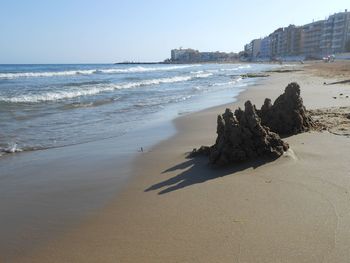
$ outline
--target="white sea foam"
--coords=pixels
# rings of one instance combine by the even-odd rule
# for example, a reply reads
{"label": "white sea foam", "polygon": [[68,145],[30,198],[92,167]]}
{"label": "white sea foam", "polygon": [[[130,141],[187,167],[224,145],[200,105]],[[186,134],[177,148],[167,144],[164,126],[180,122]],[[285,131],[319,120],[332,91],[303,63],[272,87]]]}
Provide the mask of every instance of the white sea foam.
{"label": "white sea foam", "polygon": [[238,78],[228,82],[214,83],[213,86],[223,86],[232,85],[236,84],[242,80],[242,78],[240,77]]}
{"label": "white sea foam", "polygon": [[207,70],[207,72],[216,73],[220,72],[219,71],[218,69],[214,69],[212,70]]}
{"label": "white sea foam", "polygon": [[225,69],[220,69],[220,71],[236,71],[240,69],[238,68],[223,68]]}
{"label": "white sea foam", "polygon": [[239,69],[246,69],[251,68],[251,65],[247,64],[249,65],[245,65],[239,66]]}
{"label": "white sea foam", "polygon": [[162,71],[168,71],[182,69],[200,66],[201,65],[182,65],[181,66],[177,66],[157,67],[144,67],[140,66],[123,69],[118,68],[104,69],[99,70],[99,72],[108,74],[121,73],[132,73],[143,72]]}
{"label": "white sea foam", "polygon": [[7,153],[11,153],[22,152],[22,149],[18,148],[18,147],[17,143],[13,143],[12,145],[8,145],[10,146],[6,148],[0,149],[0,152]]}
{"label": "white sea foam", "polygon": [[235,81],[230,81],[228,82],[215,83],[211,86],[223,86],[232,85],[236,83]]}
{"label": "white sea foam", "polygon": [[205,78],[213,75],[213,73],[209,72],[205,72],[201,70],[199,71],[193,71],[190,73],[196,75],[194,76]]}
{"label": "white sea foam", "polygon": [[35,103],[42,102],[55,101],[65,99],[71,99],[76,97],[85,96],[89,96],[98,94],[104,92],[108,92],[119,89],[126,89],[139,87],[144,86],[153,85],[157,85],[165,83],[170,83],[183,82],[198,78],[206,78],[212,75],[212,73],[200,73],[196,74],[182,76],[177,76],[166,78],[153,79],[145,80],[137,82],[133,82],[118,84],[108,84],[104,83],[93,85],[89,85],[72,88],[64,90],[60,90],[39,94],[35,94],[21,95],[14,97],[0,97],[0,101],[14,103]]}
{"label": "white sea foam", "polygon": [[251,65],[240,65],[240,66],[233,68],[225,68],[219,69],[222,71],[236,71],[242,69],[247,69],[251,68]]}
{"label": "white sea foam", "polygon": [[200,66],[201,65],[182,65],[178,66],[154,67],[144,67],[140,66],[128,68],[118,68],[102,69],[80,70],[61,71],[53,72],[29,72],[7,73],[0,73],[0,79],[7,79],[24,78],[47,77],[52,77],[69,76],[80,75],[103,74],[133,73],[150,72],[157,71],[168,71]]}
{"label": "white sea foam", "polygon": [[192,71],[189,73],[194,74],[200,74],[205,72],[202,70],[198,70],[200,71]]}
{"label": "white sea foam", "polygon": [[48,72],[30,72],[10,73],[0,73],[0,79],[9,79],[22,78],[41,77],[50,77],[63,76],[82,75],[87,75],[92,74],[96,71],[94,70],[80,70],[78,71],[68,71]]}

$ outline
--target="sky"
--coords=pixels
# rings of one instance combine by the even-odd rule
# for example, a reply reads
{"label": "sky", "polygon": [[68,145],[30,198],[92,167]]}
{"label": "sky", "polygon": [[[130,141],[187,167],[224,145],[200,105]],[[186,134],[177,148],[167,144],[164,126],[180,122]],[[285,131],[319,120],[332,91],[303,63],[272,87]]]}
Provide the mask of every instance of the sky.
{"label": "sky", "polygon": [[124,61],[161,61],[170,57],[170,50],[178,47],[193,48],[202,51],[215,51],[238,52],[242,50],[244,45],[255,38],[264,37],[279,27],[284,27],[290,24],[301,25],[325,18],[331,14],[350,9],[350,0],[297,0],[289,1],[273,0],[269,1],[249,0],[180,0],[176,1],[160,0],[61,0],[54,1],[44,0],[0,0],[0,64],[8,64],[63,63],[110,63]]}

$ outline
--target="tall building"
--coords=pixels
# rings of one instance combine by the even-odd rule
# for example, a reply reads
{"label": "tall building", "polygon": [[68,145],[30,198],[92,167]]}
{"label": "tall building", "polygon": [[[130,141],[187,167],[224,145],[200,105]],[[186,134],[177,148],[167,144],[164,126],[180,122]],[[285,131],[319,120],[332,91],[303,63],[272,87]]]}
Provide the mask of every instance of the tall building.
{"label": "tall building", "polygon": [[269,36],[271,40],[271,57],[274,58],[275,58],[282,55],[283,51],[283,28],[279,28],[269,35]]}
{"label": "tall building", "polygon": [[273,32],[267,37],[261,39],[259,53],[253,52],[254,44],[254,40],[245,46],[245,51],[250,54],[253,59],[256,55],[260,58],[268,58],[275,59],[277,58],[303,56],[307,58],[320,58],[323,56],[337,53],[350,52],[350,13],[346,10],[343,12],[337,13],[328,17],[327,19],[314,22],[301,26],[290,25],[284,28],[279,28]]}
{"label": "tall building", "polygon": [[302,28],[301,37],[301,44],[302,54],[307,58],[318,58],[321,56],[320,53],[321,49],[320,48],[320,43],[324,25],[324,21],[320,19],[320,21],[313,22],[303,26]]}
{"label": "tall building", "polygon": [[255,39],[251,42],[253,42],[253,46],[252,55],[254,59],[255,59],[260,56],[261,50],[261,39]]}
{"label": "tall building", "polygon": [[282,36],[282,55],[285,56],[296,56],[301,54],[301,35],[302,29],[301,27],[297,27],[294,25],[289,25],[288,27],[284,28]]}
{"label": "tall building", "polygon": [[268,35],[268,37],[266,37],[261,40],[260,51],[260,58],[271,58],[271,39]]}
{"label": "tall building", "polygon": [[345,12],[337,13],[328,17],[328,19],[324,21],[324,26],[320,43],[320,47],[322,55],[327,55],[335,53],[345,52],[347,43],[350,39],[350,13],[346,9]]}
{"label": "tall building", "polygon": [[245,45],[244,50],[248,55],[251,60],[255,60],[256,59],[260,56],[261,50],[261,39],[253,39],[249,44]]}

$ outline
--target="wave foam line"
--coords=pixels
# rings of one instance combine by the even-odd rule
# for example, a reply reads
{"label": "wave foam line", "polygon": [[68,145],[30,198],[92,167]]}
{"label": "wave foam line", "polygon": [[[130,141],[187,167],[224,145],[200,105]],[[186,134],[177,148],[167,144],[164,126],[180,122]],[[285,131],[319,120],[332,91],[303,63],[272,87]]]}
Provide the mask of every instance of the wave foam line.
{"label": "wave foam line", "polygon": [[105,69],[97,70],[96,74],[97,73],[104,73],[108,74],[119,73],[136,73],[141,72],[160,71],[166,71],[182,69],[200,66],[201,65],[184,65],[180,66],[176,66],[160,67],[141,67],[143,66],[134,67],[126,69],[119,69],[115,68],[109,69]]}
{"label": "wave foam line", "polygon": [[52,72],[30,72],[8,73],[0,73],[0,79],[9,79],[22,78],[45,77],[53,77],[68,76],[81,75],[102,74],[106,74],[129,73],[139,73],[143,72],[162,71],[168,71],[188,68],[191,67],[201,66],[199,65],[184,65],[180,66],[156,67],[143,67],[141,66],[123,69],[118,68],[104,69],[79,70],[64,71]]}
{"label": "wave foam line", "polygon": [[213,86],[225,86],[232,85],[236,84],[242,80],[242,78],[240,77],[238,78],[228,82],[216,83],[213,84]]}
{"label": "wave foam line", "polygon": [[145,80],[138,82],[134,82],[122,84],[100,84],[92,86],[90,85],[86,86],[82,86],[79,88],[73,88],[69,90],[65,90],[53,92],[48,92],[41,94],[22,95],[15,97],[0,97],[0,101],[4,102],[13,103],[34,103],[54,101],[66,99],[71,99],[77,97],[86,96],[90,96],[98,94],[104,92],[108,92],[119,89],[126,89],[152,85],[157,85],[166,83],[170,83],[183,82],[198,78],[206,78],[212,75],[211,73],[204,73],[188,76],[178,76],[167,78]]}
{"label": "wave foam line", "polygon": [[83,75],[87,75],[92,74],[96,71],[94,70],[80,70],[78,71],[70,71],[50,72],[31,72],[11,73],[0,73],[0,79],[9,79],[22,78],[41,77],[47,77],[64,76]]}

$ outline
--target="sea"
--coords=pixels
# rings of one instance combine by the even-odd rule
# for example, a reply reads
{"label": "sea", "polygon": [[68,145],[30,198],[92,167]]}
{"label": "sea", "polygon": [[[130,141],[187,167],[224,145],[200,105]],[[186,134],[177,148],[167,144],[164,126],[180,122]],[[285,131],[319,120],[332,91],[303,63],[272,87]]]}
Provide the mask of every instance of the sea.
{"label": "sea", "polygon": [[239,94],[250,86],[258,84],[259,78],[242,78],[241,74],[260,72],[273,69],[280,66],[269,64],[193,64],[189,65],[157,64],[124,65],[106,64],[73,64],[67,65],[54,64],[50,65],[0,65],[0,155],[13,154],[19,152],[39,150],[86,143],[111,138],[119,138],[121,141],[126,134],[137,131],[141,135],[143,130],[148,129],[157,125],[162,122],[170,121],[178,116],[210,107],[234,101]]}

